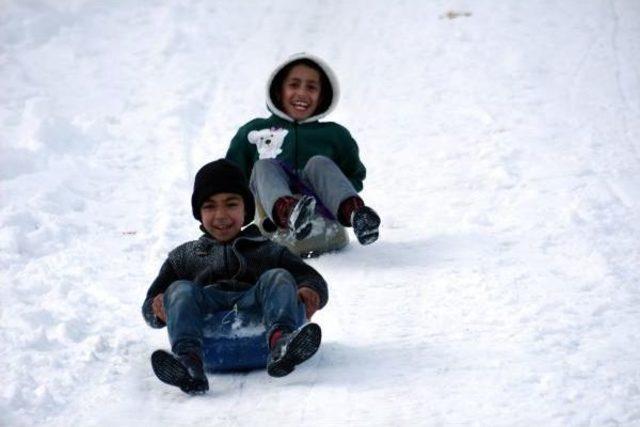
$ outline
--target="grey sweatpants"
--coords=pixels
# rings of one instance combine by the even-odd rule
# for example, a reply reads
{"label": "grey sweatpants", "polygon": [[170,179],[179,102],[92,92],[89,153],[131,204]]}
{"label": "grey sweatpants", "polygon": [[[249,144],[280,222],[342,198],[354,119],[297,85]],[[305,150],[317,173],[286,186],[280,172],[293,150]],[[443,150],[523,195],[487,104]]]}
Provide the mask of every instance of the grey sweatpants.
{"label": "grey sweatpants", "polygon": [[[327,157],[318,155],[309,159],[303,170],[298,173],[303,182],[314,191],[323,205],[336,217],[341,202],[350,197],[358,195],[351,183],[333,161]],[[276,159],[260,159],[254,165],[250,180],[250,186],[255,198],[259,201],[269,217],[273,220],[272,216],[273,206],[278,198],[292,195],[291,180]]]}

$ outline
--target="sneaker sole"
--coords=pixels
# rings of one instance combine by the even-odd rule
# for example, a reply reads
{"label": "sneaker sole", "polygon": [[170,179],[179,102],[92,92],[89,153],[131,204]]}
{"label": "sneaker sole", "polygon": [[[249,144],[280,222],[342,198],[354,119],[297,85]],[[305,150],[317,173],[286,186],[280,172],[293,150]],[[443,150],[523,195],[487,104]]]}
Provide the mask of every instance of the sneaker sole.
{"label": "sneaker sole", "polygon": [[183,392],[194,395],[197,394],[204,394],[209,388],[207,381],[197,380],[192,378],[185,367],[170,353],[163,350],[155,350],[151,357],[151,362],[154,373],[161,381],[167,384],[179,387]]}
{"label": "sneaker sole", "polygon": [[291,227],[294,233],[296,240],[302,240],[308,236],[312,229],[312,223],[310,222],[315,212],[316,200],[310,196],[304,196],[296,206],[295,211],[292,215],[294,219]]}
{"label": "sneaker sole", "polygon": [[309,323],[303,327],[287,346],[285,353],[279,360],[270,364],[267,368],[268,374],[273,377],[282,377],[291,373],[295,368],[295,366],[311,358],[317,351],[321,342],[321,329],[317,324]]}

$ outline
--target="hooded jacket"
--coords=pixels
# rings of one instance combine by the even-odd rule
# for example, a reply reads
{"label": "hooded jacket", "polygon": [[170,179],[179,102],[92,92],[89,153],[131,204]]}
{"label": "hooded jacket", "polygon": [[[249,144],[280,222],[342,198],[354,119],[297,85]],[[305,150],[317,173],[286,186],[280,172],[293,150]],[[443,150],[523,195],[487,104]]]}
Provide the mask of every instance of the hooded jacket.
{"label": "hooded jacket", "polygon": [[230,242],[226,243],[219,242],[207,234],[202,235],[199,239],[182,244],[170,252],[159,273],[149,289],[142,307],[142,313],[145,320],[150,327],[159,328],[165,325],[153,312],[152,303],[155,296],[164,292],[174,282],[180,280],[189,280],[201,286],[214,286],[220,290],[242,292],[249,290],[263,273],[273,268],[283,268],[293,275],[298,287],[309,287],[316,291],[320,297],[320,309],[326,305],[328,298],[328,291],[326,282],[318,272],[285,247],[275,243],[262,236],[256,225],[251,225],[240,232],[238,236]]}
{"label": "hooded jacket", "polygon": [[[272,114],[269,118],[259,118],[252,120],[241,127],[232,140],[226,155],[227,159],[235,162],[249,178],[255,162],[259,159],[276,158],[286,163],[295,170],[302,170],[310,158],[316,155],[326,156],[334,161],[359,193],[363,187],[362,182],[366,175],[366,169],[359,157],[358,145],[346,128],[334,122],[319,122],[336,107],[340,94],[338,82],[333,71],[321,58],[303,53],[294,55],[276,67],[269,77],[266,87],[266,106]],[[311,116],[301,121],[295,120],[278,107],[273,95],[279,91],[274,85],[279,72],[289,64],[300,59],[306,59],[314,62],[322,69],[327,79],[329,87],[321,87],[321,92],[326,99]]]}

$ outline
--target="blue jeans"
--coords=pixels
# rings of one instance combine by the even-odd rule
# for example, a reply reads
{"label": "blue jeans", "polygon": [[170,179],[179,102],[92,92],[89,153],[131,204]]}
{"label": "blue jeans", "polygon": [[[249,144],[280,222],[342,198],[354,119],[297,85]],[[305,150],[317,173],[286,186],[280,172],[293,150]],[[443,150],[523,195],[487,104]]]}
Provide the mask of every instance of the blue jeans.
{"label": "blue jeans", "polygon": [[292,331],[298,328],[304,321],[300,316],[300,302],[297,295],[297,287],[294,277],[285,269],[271,269],[262,274],[255,285],[245,292],[234,292],[220,290],[213,286],[202,287],[190,281],[183,280],[172,283],[165,293],[163,299],[167,320],[169,338],[173,354],[192,352],[202,357],[203,326],[205,316],[220,311],[235,309],[239,312],[247,312],[253,315],[261,314],[263,322],[268,332],[267,337],[276,329]]}

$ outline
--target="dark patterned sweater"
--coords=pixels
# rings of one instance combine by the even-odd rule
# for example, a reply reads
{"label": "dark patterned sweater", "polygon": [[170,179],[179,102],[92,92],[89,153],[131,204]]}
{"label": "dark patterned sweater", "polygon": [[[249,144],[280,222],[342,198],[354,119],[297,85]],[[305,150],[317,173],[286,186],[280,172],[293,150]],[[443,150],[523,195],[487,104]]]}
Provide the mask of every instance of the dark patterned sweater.
{"label": "dark patterned sweater", "polygon": [[203,287],[211,285],[226,291],[244,292],[254,286],[261,275],[269,269],[282,268],[290,272],[295,279],[298,287],[309,287],[316,291],[320,297],[320,309],[326,305],[328,298],[328,291],[326,282],[318,272],[285,247],[275,243],[262,236],[256,226],[252,225],[246,228],[232,241],[225,243],[220,243],[206,233],[197,240],[184,243],[170,252],[159,273],[147,292],[142,308],[144,319],[151,327],[158,328],[166,325],[154,315],[152,308],[153,298],[167,289],[174,282],[180,280],[189,280]]}

